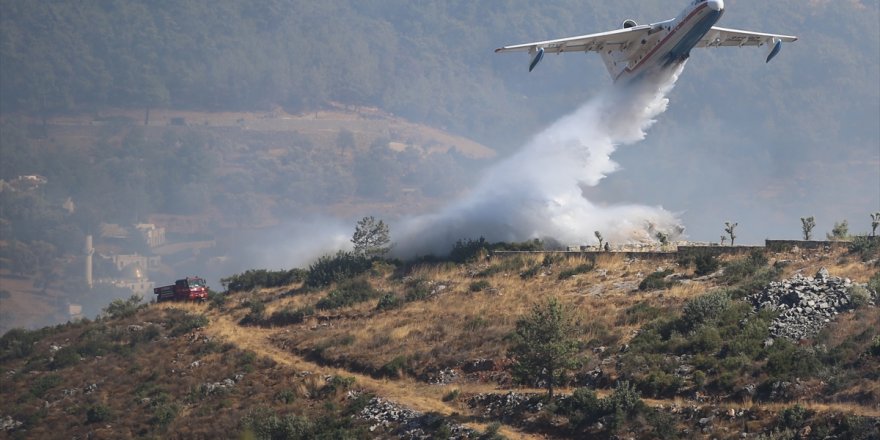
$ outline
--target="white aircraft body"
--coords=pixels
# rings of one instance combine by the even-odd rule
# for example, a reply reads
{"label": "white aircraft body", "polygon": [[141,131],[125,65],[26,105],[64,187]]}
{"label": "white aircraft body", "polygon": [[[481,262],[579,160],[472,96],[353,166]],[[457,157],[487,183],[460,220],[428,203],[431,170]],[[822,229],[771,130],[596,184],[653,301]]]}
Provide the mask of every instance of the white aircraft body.
{"label": "white aircraft body", "polygon": [[796,36],[778,35],[723,28],[714,26],[724,13],[724,0],[693,0],[676,18],[648,25],[639,25],[632,19],[625,20],[621,29],[595,34],[502,47],[494,52],[528,51],[531,55],[529,71],[533,70],[542,59],[545,53],[599,52],[614,82],[628,82],[653,69],[681,63],[689,57],[691,49],[696,47],[745,46],[768,46],[767,63],[780,52],[782,42],[792,42],[797,40]]}

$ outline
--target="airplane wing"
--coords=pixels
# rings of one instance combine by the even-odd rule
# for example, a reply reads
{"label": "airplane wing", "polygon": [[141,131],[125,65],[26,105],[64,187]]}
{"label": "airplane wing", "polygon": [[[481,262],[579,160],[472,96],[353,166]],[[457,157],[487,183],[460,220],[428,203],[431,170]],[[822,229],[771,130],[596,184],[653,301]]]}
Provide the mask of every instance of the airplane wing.
{"label": "airplane wing", "polygon": [[780,42],[792,42],[797,40],[798,38],[794,36],[781,35],[762,33],[732,29],[717,27],[712,27],[698,43],[695,47],[744,46],[762,46],[766,44],[774,45]]}
{"label": "airplane wing", "polygon": [[607,46],[613,46],[617,49],[630,43],[639,40],[651,31],[652,25],[642,25],[600,33],[567,38],[522,44],[502,47],[495,50],[496,53],[523,51],[534,53],[543,48],[543,52],[552,53],[575,52],[600,51]]}

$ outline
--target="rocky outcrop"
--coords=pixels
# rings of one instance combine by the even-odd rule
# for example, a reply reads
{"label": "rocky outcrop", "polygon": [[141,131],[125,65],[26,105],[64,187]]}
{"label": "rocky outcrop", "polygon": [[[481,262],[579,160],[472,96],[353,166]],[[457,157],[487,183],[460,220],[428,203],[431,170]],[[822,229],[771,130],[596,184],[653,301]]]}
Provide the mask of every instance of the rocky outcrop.
{"label": "rocky outcrop", "polygon": [[849,279],[829,276],[827,269],[823,268],[813,277],[807,277],[797,274],[792,278],[777,282],[771,282],[763,291],[748,298],[756,310],[768,308],[780,311],[779,316],[769,325],[772,337],[782,337],[795,341],[813,337],[836,317],[840,313],[852,309],[860,303],[873,303],[875,294],[867,290],[865,285],[854,283]]}
{"label": "rocky outcrop", "polygon": [[[425,414],[402,406],[382,398],[373,397],[358,415],[372,424],[369,429],[374,435],[393,434],[395,438],[414,440],[425,440],[433,438],[438,426],[446,424],[449,439],[454,440],[477,439],[478,435],[475,431],[458,424],[447,422],[443,417],[433,413]],[[357,393],[350,393],[349,398],[357,397]]]}

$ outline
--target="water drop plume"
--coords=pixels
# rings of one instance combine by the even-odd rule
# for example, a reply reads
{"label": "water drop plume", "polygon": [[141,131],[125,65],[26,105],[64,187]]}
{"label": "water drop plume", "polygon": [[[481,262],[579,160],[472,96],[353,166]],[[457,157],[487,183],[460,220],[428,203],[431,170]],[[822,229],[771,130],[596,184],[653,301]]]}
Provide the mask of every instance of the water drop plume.
{"label": "water drop plume", "polygon": [[473,190],[438,213],[406,219],[396,226],[396,254],[404,257],[426,254],[446,254],[456,240],[483,237],[490,241],[522,241],[536,238],[552,240],[564,244],[582,244],[595,243],[594,231],[600,231],[604,238],[615,244],[653,241],[658,230],[675,237],[684,231],[675,215],[661,208],[633,204],[597,205],[584,197],[582,187],[599,185],[602,179],[620,167],[610,157],[617,147],[644,140],[647,130],[667,107],[667,94],[675,84],[683,64],[651,74],[629,84],[611,86],[572,113],[560,119],[535,136],[518,152],[488,169]]}

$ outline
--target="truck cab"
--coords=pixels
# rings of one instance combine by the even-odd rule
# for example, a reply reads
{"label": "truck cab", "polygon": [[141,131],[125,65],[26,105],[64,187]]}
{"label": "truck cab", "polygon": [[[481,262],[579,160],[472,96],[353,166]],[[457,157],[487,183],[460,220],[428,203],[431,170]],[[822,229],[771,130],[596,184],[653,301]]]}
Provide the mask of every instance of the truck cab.
{"label": "truck cab", "polygon": [[159,287],[154,289],[154,292],[157,296],[157,302],[168,301],[202,301],[207,300],[208,294],[207,285],[204,279],[199,277],[188,277],[177,281],[172,285]]}

